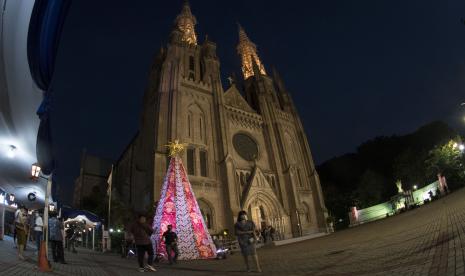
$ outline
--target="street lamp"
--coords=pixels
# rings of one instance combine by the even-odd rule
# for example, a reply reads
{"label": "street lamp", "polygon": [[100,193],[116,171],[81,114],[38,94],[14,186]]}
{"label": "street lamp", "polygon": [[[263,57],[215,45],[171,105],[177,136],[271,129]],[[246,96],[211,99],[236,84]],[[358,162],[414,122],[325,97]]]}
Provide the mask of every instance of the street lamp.
{"label": "street lamp", "polygon": [[413,188],[415,191],[417,189],[417,185],[414,185]]}
{"label": "street lamp", "polygon": [[5,218],[5,207],[6,199],[5,201],[6,194],[0,191],[0,199],[1,217],[0,225],[1,227],[0,236],[0,240],[3,240],[4,238],[5,230],[4,232]]}
{"label": "street lamp", "polygon": [[16,155],[16,150],[17,150],[16,146],[12,145],[11,144],[8,148],[7,155],[10,158],[14,158]]}
{"label": "street lamp", "polygon": [[37,163],[33,163],[31,169],[31,178],[34,180],[38,180],[39,177],[44,179],[47,180],[47,184],[45,197],[44,216],[44,222],[43,229],[45,232],[45,253],[48,260],[48,247],[49,233],[48,228],[49,224],[48,219],[49,221],[49,211],[52,212],[55,210],[55,206],[49,204],[49,199],[51,194],[52,176],[53,175],[51,175],[47,177],[41,175],[41,168],[39,164]]}
{"label": "street lamp", "polygon": [[465,149],[465,146],[462,144],[459,145],[459,150],[462,151]]}
{"label": "street lamp", "polygon": [[32,166],[31,174],[32,178],[36,179],[39,178],[41,170],[41,167],[37,164],[39,163],[34,163]]}

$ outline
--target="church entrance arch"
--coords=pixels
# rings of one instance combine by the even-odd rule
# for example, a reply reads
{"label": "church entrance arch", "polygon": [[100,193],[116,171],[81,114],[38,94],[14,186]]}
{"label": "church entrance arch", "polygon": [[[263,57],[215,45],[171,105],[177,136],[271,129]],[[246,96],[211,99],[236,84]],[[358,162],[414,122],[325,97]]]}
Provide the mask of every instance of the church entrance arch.
{"label": "church entrance arch", "polygon": [[197,200],[199,207],[199,208],[204,219],[206,225],[209,230],[212,230],[214,226],[214,222],[213,224],[214,218],[213,209],[210,203],[204,199],[202,198],[201,198]]}
{"label": "church entrance arch", "polygon": [[281,217],[279,203],[265,193],[261,192],[255,194],[246,202],[245,206],[251,220],[255,223],[257,229],[261,229],[267,225],[273,225],[275,220]]}

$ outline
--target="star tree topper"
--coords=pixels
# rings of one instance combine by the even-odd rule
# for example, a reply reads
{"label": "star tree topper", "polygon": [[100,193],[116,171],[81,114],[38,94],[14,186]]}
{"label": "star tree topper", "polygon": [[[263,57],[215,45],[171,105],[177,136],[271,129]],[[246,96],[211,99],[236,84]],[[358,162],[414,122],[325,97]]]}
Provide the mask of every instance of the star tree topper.
{"label": "star tree topper", "polygon": [[184,143],[179,143],[179,140],[177,139],[173,141],[175,142],[169,142],[168,145],[164,145],[169,148],[169,156],[172,157],[176,156],[183,152],[185,148],[186,148],[188,144]]}

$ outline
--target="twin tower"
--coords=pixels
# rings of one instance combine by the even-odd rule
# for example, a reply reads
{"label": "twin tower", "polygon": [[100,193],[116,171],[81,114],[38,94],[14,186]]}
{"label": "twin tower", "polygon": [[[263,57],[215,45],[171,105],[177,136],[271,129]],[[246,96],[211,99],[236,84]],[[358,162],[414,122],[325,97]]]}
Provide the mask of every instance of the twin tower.
{"label": "twin tower", "polygon": [[207,225],[211,234],[221,233],[225,228],[231,232],[239,210],[246,210],[259,229],[269,224],[274,227],[281,238],[287,238],[326,231],[326,210],[318,176],[314,164],[306,135],[294,104],[281,79],[276,72],[269,76],[257,53],[257,48],[240,26],[237,50],[242,62],[243,85],[239,88],[233,79],[225,91],[221,82],[220,64],[216,52],[216,44],[208,39],[199,45],[195,30],[196,20],[191,11],[189,4],[185,2],[180,13],[177,17],[167,45],[161,48],[152,65],[147,89],[144,96],[139,133],[122,156],[116,167],[118,178],[123,180],[121,184],[122,200],[136,211],[149,209],[159,198],[169,159],[165,145],[176,139],[189,145],[182,158]]}

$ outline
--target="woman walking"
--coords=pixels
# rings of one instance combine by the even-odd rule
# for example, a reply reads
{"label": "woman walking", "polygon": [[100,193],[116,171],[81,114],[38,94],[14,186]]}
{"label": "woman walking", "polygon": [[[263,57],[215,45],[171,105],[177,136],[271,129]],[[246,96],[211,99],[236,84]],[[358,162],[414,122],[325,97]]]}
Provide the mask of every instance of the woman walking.
{"label": "woman walking", "polygon": [[246,211],[243,210],[239,212],[236,224],[235,225],[235,235],[237,236],[239,245],[240,246],[242,255],[243,255],[247,270],[247,272],[251,272],[249,264],[248,256],[253,256],[256,266],[256,271],[261,273],[261,269],[256,251],[256,242],[257,240],[255,234],[256,227],[253,221],[248,220]]}

